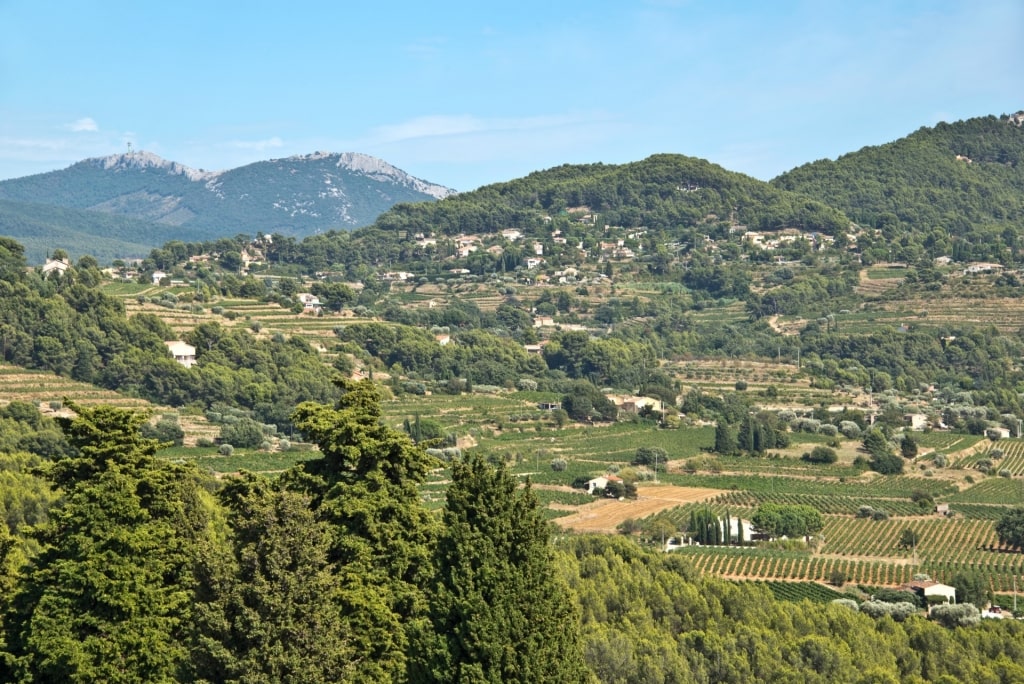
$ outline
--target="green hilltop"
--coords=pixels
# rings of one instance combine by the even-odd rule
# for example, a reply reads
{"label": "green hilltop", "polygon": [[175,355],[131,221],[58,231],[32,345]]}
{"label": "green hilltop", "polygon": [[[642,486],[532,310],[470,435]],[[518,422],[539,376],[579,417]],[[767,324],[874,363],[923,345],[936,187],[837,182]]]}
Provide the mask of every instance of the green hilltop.
{"label": "green hilltop", "polygon": [[699,159],[675,154],[658,154],[641,161],[619,165],[594,164],[560,166],[508,182],[486,186],[475,191],[452,196],[434,204],[399,205],[381,216],[375,227],[420,232],[432,230],[451,235],[461,232],[495,232],[504,228],[533,226],[550,215],[572,210],[600,214],[600,224],[673,231],[719,220],[732,220],[753,228],[769,230],[792,227],[831,233],[843,229],[850,222],[841,213],[822,203]]}
{"label": "green hilltop", "polygon": [[775,187],[808,195],[843,212],[861,225],[882,229],[886,237],[913,234],[928,247],[937,242],[949,249],[951,238],[960,238],[974,247],[983,248],[995,238],[998,248],[1016,248],[1004,230],[1017,235],[1024,219],[1024,112],[1009,116],[988,116],[923,128],[904,138],[884,145],[867,147],[834,160],[821,160],[798,167],[771,181]]}

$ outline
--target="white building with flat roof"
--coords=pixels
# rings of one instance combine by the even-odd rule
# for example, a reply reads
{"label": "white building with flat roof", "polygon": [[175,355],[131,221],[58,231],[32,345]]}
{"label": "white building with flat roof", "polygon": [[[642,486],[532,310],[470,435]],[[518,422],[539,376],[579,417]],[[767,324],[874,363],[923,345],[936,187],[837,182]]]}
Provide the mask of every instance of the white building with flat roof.
{"label": "white building with flat roof", "polygon": [[187,368],[190,368],[196,364],[195,351],[195,347],[179,340],[164,342],[175,361]]}

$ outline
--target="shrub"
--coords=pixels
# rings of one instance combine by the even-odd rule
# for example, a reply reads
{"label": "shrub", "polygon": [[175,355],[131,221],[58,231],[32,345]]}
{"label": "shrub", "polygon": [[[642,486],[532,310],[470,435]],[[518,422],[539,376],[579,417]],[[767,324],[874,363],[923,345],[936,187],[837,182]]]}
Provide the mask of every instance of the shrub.
{"label": "shrub", "polygon": [[838,569],[834,569],[829,576],[829,583],[837,587],[843,586],[848,580],[846,573]]}
{"label": "shrub", "polygon": [[1012,476],[1011,471],[1007,469],[1001,469],[998,474],[1000,477],[1007,478],[1011,478]]}
{"label": "shrub", "polygon": [[289,451],[292,446],[289,439],[281,439],[278,444],[280,451]]}
{"label": "shrub", "polygon": [[553,459],[550,464],[552,470],[556,472],[564,472],[567,468],[567,460],[559,458],[557,459]]}
{"label": "shrub", "polygon": [[250,418],[241,418],[232,424],[227,424],[222,427],[221,432],[221,440],[230,444],[245,448],[259,447],[264,440],[264,433],[261,424]]}
{"label": "shrub", "polygon": [[738,380],[735,384],[735,390],[740,391],[745,391],[748,387],[748,383],[744,380]]}
{"label": "shrub", "polygon": [[910,603],[916,606],[921,606],[921,599],[917,594],[912,591],[910,591],[882,588],[874,592],[873,596],[873,600],[892,604],[901,603]]}
{"label": "shrub", "polygon": [[526,391],[536,391],[538,386],[537,381],[529,378],[522,378],[517,381],[516,385],[519,390]]}
{"label": "shrub", "polygon": [[828,464],[835,463],[838,459],[837,453],[831,448],[819,445],[815,447],[809,452],[803,454],[802,459],[809,462],[814,463]]}
{"label": "shrub", "polygon": [[848,438],[853,439],[860,437],[861,433],[861,428],[856,422],[850,421],[841,421],[838,428],[841,433]]}
{"label": "shrub", "polygon": [[797,418],[792,421],[790,426],[792,430],[799,432],[817,433],[821,425],[821,421],[813,418]]}
{"label": "shrub", "polygon": [[977,625],[980,621],[980,612],[974,604],[966,603],[960,604],[947,604],[937,605],[931,608],[929,616],[944,626],[950,628],[961,626]]}
{"label": "shrub", "polygon": [[887,615],[892,617],[895,621],[902,621],[918,612],[918,607],[912,603],[903,602],[897,603],[888,603],[880,601],[872,600],[864,602],[860,606],[860,611],[869,616],[875,618],[880,618]]}
{"label": "shrub", "polygon": [[262,451],[271,451],[273,446],[269,440],[265,440],[260,443],[259,448]]}
{"label": "shrub", "polygon": [[823,423],[819,428],[818,433],[829,437],[833,437],[837,436],[839,432],[838,428],[834,425],[827,423]]}
{"label": "shrub", "polygon": [[855,611],[859,611],[859,605],[857,601],[853,599],[847,598],[839,598],[831,601],[831,604],[845,607]]}
{"label": "shrub", "polygon": [[201,437],[197,439],[196,443],[196,447],[207,448],[214,446],[214,442],[209,438],[205,437]]}
{"label": "shrub", "polygon": [[218,453],[223,456],[230,456],[233,454],[234,448],[231,444],[224,443],[226,444],[221,444],[218,450]]}
{"label": "shrub", "polygon": [[425,383],[413,381],[402,382],[401,388],[404,392],[416,395],[426,395],[426,388]]}
{"label": "shrub", "polygon": [[901,622],[918,613],[919,609],[915,603],[907,602],[901,602],[899,603],[890,604],[892,607],[890,614],[893,619],[898,622]]}
{"label": "shrub", "polygon": [[664,470],[668,457],[667,451],[659,447],[648,447],[644,446],[637,449],[631,464],[634,465],[641,465],[651,467],[660,470]]}
{"label": "shrub", "polygon": [[141,431],[142,435],[147,438],[156,439],[162,442],[170,442],[177,446],[182,446],[185,434],[183,430],[180,426],[176,416],[170,414],[162,416],[155,424],[146,423],[142,426]]}

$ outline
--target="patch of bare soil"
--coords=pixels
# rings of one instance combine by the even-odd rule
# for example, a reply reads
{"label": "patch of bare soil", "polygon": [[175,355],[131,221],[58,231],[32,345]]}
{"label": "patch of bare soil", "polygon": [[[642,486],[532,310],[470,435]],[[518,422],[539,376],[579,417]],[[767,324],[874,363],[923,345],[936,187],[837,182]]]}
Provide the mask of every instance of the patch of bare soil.
{"label": "patch of bare soil", "polygon": [[640,519],[654,514],[660,511],[686,504],[708,500],[722,494],[723,490],[665,485],[651,485],[638,488],[638,499],[621,501],[610,499],[602,499],[578,508],[576,514],[556,519],[556,523],[565,528],[585,532],[615,533],[618,525],[626,519]]}

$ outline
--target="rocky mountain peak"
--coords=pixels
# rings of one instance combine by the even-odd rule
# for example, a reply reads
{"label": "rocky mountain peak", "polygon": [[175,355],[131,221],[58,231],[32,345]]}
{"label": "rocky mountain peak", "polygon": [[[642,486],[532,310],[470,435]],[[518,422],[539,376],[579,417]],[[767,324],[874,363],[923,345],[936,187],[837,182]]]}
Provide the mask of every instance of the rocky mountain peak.
{"label": "rocky mountain peak", "polygon": [[327,160],[334,163],[334,166],[365,175],[376,180],[393,182],[403,185],[421,193],[440,199],[456,193],[451,188],[427,182],[412,176],[383,160],[366,154],[353,152],[335,153],[317,151],[310,154],[294,156],[287,158],[292,161],[312,161]]}
{"label": "rocky mountain peak", "polygon": [[151,169],[164,171],[170,175],[181,175],[193,181],[206,181],[218,175],[220,172],[210,172],[194,169],[179,163],[167,160],[151,152],[139,150],[130,152],[88,159],[81,163],[91,164],[104,170],[147,170]]}

